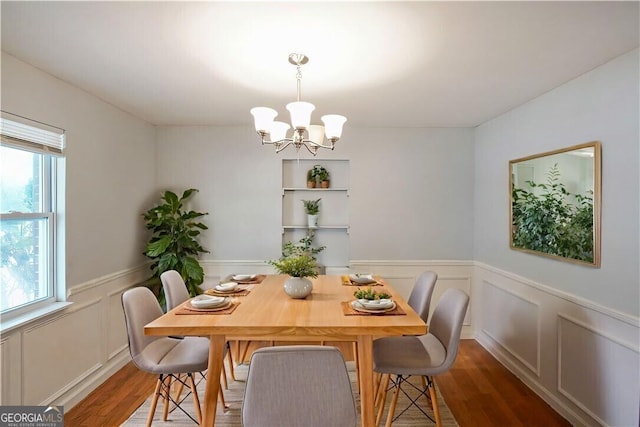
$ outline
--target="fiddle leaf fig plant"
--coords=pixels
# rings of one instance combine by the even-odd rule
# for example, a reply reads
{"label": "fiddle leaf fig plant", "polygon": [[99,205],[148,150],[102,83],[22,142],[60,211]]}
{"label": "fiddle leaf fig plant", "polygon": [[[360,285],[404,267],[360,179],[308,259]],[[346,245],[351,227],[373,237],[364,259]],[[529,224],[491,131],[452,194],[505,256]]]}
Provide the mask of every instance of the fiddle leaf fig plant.
{"label": "fiddle leaf fig plant", "polygon": [[152,232],[152,236],[144,250],[144,255],[153,260],[151,265],[152,275],[145,283],[150,288],[158,287],[158,299],[163,306],[165,299],[159,276],[164,272],[170,270],[175,270],[180,273],[191,296],[202,293],[200,287],[204,279],[204,272],[197,258],[200,253],[208,253],[209,251],[203,248],[197,239],[203,229],[207,231],[208,227],[199,220],[209,214],[185,209],[184,204],[193,194],[197,193],[198,189],[189,189],[184,191],[181,197],[170,191],[165,191],[161,198],[163,202],[144,213],[143,217],[146,223],[146,228]]}

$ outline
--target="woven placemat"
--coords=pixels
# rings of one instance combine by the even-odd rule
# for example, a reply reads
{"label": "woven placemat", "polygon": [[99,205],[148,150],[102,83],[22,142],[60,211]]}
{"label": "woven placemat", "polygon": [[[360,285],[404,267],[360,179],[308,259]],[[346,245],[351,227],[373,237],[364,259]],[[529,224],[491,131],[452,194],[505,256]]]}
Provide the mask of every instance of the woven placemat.
{"label": "woven placemat", "polygon": [[375,316],[394,315],[406,315],[406,313],[400,306],[396,304],[396,307],[391,311],[376,313],[378,312],[363,312],[355,310],[351,305],[351,301],[343,301],[341,303],[343,314],[348,316],[351,315],[365,315],[363,316],[371,315]]}
{"label": "woven placemat", "polygon": [[246,280],[234,280],[233,278],[233,274],[231,274],[224,279],[223,282],[227,282],[231,281],[235,282],[239,284],[258,284],[262,282],[266,277],[267,275],[264,274],[256,275],[256,277],[252,279]]}
{"label": "woven placemat", "polygon": [[191,306],[189,301],[186,301],[176,310],[175,315],[209,315],[230,314],[236,309],[239,304],[240,303],[236,301],[232,301],[229,307],[221,310],[201,309],[195,308]]}
{"label": "woven placemat", "polygon": [[214,288],[210,289],[208,289],[203,292],[208,295],[219,296],[232,297],[245,296],[249,294],[250,293],[250,289],[241,289],[236,292],[220,292],[218,291]]}

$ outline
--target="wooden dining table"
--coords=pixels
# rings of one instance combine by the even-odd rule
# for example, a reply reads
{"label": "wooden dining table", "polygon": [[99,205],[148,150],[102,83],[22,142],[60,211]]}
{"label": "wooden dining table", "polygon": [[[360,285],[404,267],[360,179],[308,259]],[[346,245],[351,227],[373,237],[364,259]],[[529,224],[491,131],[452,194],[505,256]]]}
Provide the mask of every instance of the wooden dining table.
{"label": "wooden dining table", "polygon": [[[207,376],[211,379],[219,378],[222,370],[226,340],[282,341],[350,341],[356,343],[360,389],[362,427],[374,426],[374,391],[372,346],[374,338],[397,335],[417,335],[426,333],[426,324],[388,282],[376,277],[381,286],[374,287],[375,291],[389,293],[403,314],[346,314],[343,303],[355,300],[353,294],[359,287],[344,285],[341,276],[323,275],[313,279],[313,292],[304,299],[292,299],[284,292],[283,285],[288,275],[267,275],[261,283],[255,284],[249,294],[235,299],[236,307],[231,314],[177,314],[179,306],[145,326],[145,335],[155,335],[210,336],[210,350]],[[214,426],[218,394],[220,385],[219,381],[211,380],[206,382],[203,419],[203,426]]]}

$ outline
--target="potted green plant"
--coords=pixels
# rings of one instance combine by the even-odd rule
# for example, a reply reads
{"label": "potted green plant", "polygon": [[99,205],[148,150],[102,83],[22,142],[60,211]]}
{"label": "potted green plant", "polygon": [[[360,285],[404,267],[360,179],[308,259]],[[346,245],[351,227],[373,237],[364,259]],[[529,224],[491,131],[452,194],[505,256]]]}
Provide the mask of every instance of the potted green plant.
{"label": "potted green plant", "polygon": [[312,291],[313,287],[312,283],[307,277],[316,278],[318,274],[316,262],[312,256],[304,254],[305,255],[299,255],[287,257],[283,257],[278,260],[273,260],[267,261],[281,274],[286,274],[292,276],[284,282],[284,290],[291,298],[298,299],[306,298]]}
{"label": "potted green plant", "polygon": [[319,204],[321,200],[320,198],[316,200],[302,200],[308,220],[308,228],[317,228],[319,209]]}
{"label": "potted green plant", "polygon": [[209,228],[199,220],[209,213],[206,213],[183,209],[184,202],[197,192],[197,189],[188,189],[179,197],[171,191],[165,191],[161,198],[163,202],[144,213],[143,217],[146,223],[146,228],[152,232],[152,236],[144,250],[144,254],[154,261],[151,265],[152,276],[145,281],[145,285],[151,288],[156,294],[160,303],[164,306],[165,298],[160,281],[160,276],[164,271],[175,270],[179,272],[184,280],[190,294],[194,296],[202,293],[200,286],[204,279],[204,272],[197,258],[200,253],[209,253],[200,244],[197,239],[202,230]]}
{"label": "potted green plant", "polygon": [[307,188],[315,188],[316,184],[314,169],[312,168],[307,171]]}
{"label": "potted green plant", "polygon": [[315,188],[329,188],[329,174],[327,170],[323,166],[319,165],[314,165],[311,171],[311,175],[315,180]]}

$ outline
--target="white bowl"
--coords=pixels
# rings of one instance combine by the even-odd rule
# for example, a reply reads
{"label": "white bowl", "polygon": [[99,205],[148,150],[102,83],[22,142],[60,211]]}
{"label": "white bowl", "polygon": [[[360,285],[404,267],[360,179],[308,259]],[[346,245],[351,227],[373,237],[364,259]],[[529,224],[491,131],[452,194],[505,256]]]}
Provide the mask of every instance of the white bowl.
{"label": "white bowl", "polygon": [[254,279],[257,276],[254,274],[237,274],[239,275],[234,275],[231,277],[235,280],[241,280],[241,281]]}
{"label": "white bowl", "polygon": [[393,305],[393,301],[389,299],[370,300],[362,299],[358,299],[358,303],[365,308],[371,310],[381,310],[391,308]]}
{"label": "white bowl", "polygon": [[238,284],[235,282],[227,282],[225,283],[220,283],[219,285],[215,286],[215,290],[223,292],[229,292],[233,291],[237,288]]}
{"label": "white bowl", "polygon": [[214,308],[222,305],[226,303],[227,301],[225,297],[212,296],[210,295],[202,294],[195,297],[190,301],[191,305],[195,308]]}
{"label": "white bowl", "polygon": [[350,274],[349,276],[351,281],[362,284],[367,284],[376,282],[376,280],[374,279],[372,274]]}

